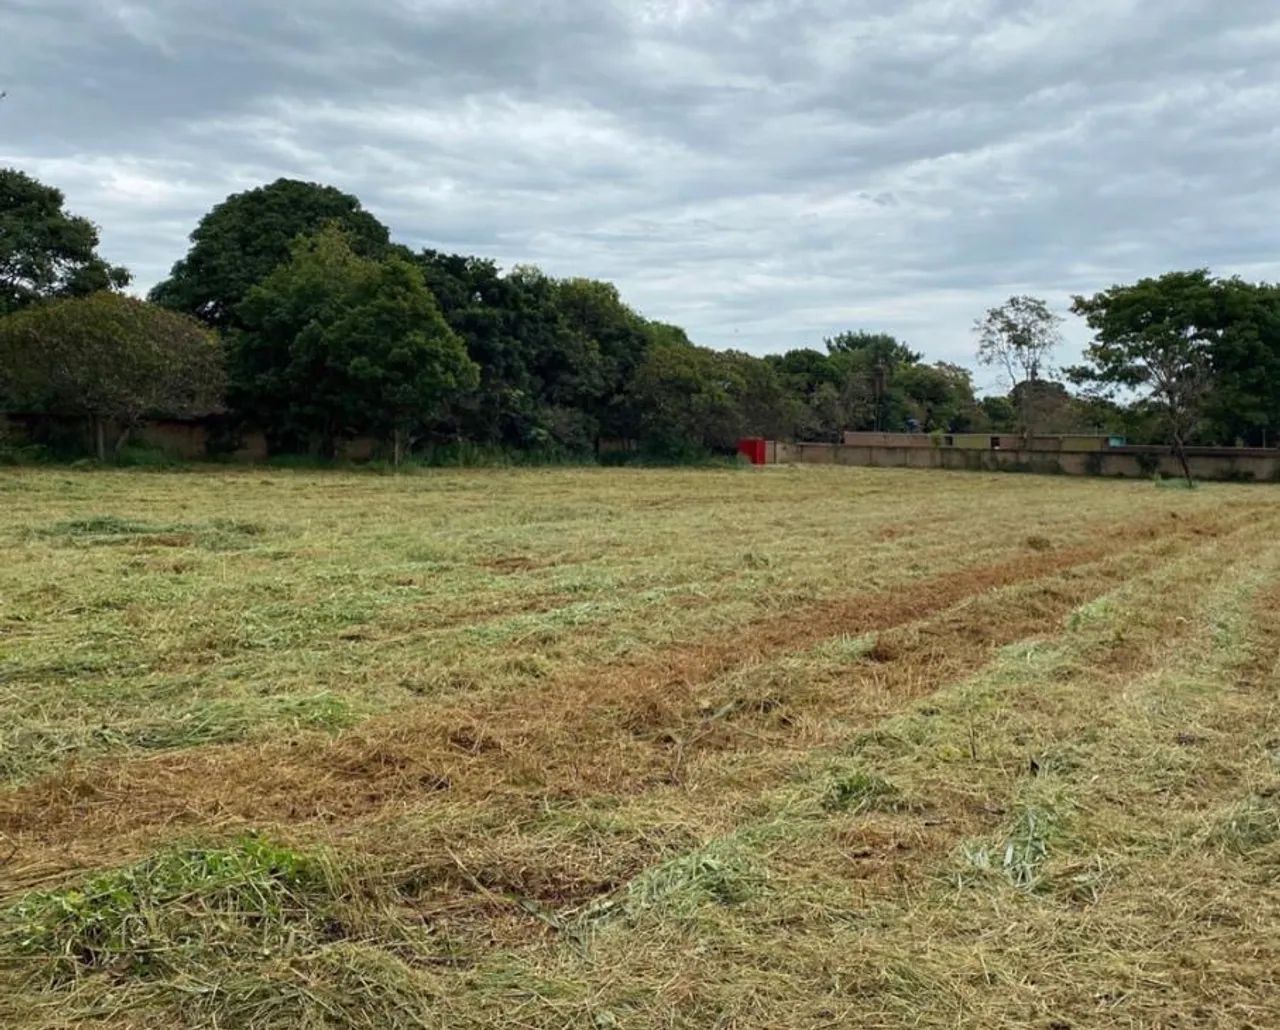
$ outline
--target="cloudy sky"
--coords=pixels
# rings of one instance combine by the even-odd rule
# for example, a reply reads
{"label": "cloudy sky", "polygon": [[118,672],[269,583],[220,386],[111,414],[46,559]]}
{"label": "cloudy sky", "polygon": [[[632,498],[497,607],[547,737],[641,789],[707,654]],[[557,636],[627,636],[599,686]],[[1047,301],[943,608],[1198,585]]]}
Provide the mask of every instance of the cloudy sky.
{"label": "cloudy sky", "polygon": [[1016,291],[1039,294],[1064,311],[1070,294],[1169,269],[1203,265],[1256,278],[1280,279],[1280,4],[1273,0],[454,0],[219,0],[0,0],[0,161],[64,188],[70,208],[102,225],[104,256],[132,267],[142,289],[165,275],[199,216],[227,194],[287,175],[321,181],[355,193],[402,241],[612,280],[644,315],[684,325],[698,342],[759,352],[809,344],[845,327],[894,331],[932,358],[971,362],[973,317]]}

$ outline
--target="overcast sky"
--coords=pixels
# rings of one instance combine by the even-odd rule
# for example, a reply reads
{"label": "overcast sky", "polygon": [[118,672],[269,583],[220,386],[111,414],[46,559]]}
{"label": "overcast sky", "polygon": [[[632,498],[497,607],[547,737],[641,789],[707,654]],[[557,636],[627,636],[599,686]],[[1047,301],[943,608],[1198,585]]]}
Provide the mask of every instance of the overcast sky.
{"label": "overcast sky", "polygon": [[931,358],[972,363],[972,319],[1015,291],[1042,295],[1064,313],[1069,295],[1169,269],[1202,266],[1255,278],[1280,279],[1280,3],[1275,0],[829,0],[363,0],[218,0],[0,0],[0,164],[17,166],[66,191],[69,207],[101,225],[104,257],[129,265],[144,290],[166,273],[198,218],[226,194],[289,175],[350,190],[405,243],[537,264],[552,274],[609,278],[643,315],[684,325],[698,343],[763,352],[813,344],[843,327],[893,331]]}

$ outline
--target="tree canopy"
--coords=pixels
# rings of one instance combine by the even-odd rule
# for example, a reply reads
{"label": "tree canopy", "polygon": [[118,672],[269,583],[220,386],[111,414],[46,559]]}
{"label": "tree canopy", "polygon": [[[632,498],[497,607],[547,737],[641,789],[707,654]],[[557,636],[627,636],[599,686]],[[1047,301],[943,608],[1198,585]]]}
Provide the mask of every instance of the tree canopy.
{"label": "tree canopy", "polygon": [[1215,346],[1225,337],[1227,320],[1223,285],[1202,269],[1189,272],[1174,272],[1126,286],[1114,286],[1091,297],[1075,296],[1072,310],[1085,318],[1095,337],[1086,351],[1086,363],[1070,371],[1073,381],[1098,385],[1106,395],[1123,388],[1146,396],[1159,412],[1190,481],[1184,448],[1202,418],[1204,406],[1213,386],[1213,357]]}
{"label": "tree canopy", "polygon": [[397,255],[377,260],[357,255],[347,235],[331,224],[318,234],[295,241],[292,257],[250,290],[236,313],[243,327],[231,335],[230,397],[239,410],[281,445],[301,449],[314,440],[330,455],[339,439],[358,433],[395,437],[398,457],[401,438],[429,420],[452,394],[473,388],[478,380],[476,365],[467,357],[464,344],[446,324],[418,268]]}
{"label": "tree canopy", "polygon": [[290,257],[292,245],[300,237],[314,234],[331,223],[339,227],[347,236],[355,254],[379,257],[388,249],[389,230],[363,208],[357,198],[333,187],[284,178],[267,185],[232,195],[208,211],[191,234],[188,254],[174,265],[169,278],[154,286],[149,299],[163,306],[188,313],[219,329],[237,326],[237,308],[248,292]]}
{"label": "tree canopy", "polygon": [[98,457],[105,457],[104,422],[113,421],[128,429],[146,416],[188,417],[210,413],[221,406],[225,382],[223,350],[216,336],[190,318],[121,294],[101,292],[86,297],[62,300],[31,307],[0,320],[0,395],[11,408],[90,418],[94,423]]}
{"label": "tree canopy", "polygon": [[45,299],[83,296],[102,290],[124,288],[131,279],[125,268],[111,265],[97,254],[99,231],[89,220],[65,212],[63,193],[14,168],[0,169],[0,317]]}

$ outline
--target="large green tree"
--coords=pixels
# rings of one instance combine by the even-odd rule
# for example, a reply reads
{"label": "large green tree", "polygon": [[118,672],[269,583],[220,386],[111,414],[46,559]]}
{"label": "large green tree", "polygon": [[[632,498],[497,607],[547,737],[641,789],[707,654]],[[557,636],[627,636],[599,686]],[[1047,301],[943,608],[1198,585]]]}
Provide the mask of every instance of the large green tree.
{"label": "large green tree", "polygon": [[902,368],[919,363],[921,356],[889,333],[842,332],[824,341],[837,379],[843,428],[883,431],[903,428],[908,417],[907,406],[901,390],[895,387],[895,379]]}
{"label": "large green tree", "polygon": [[292,257],[251,290],[236,313],[244,326],[231,335],[231,396],[241,413],[266,432],[275,448],[295,448],[315,441],[330,456],[340,439],[360,432],[392,439],[397,462],[406,439],[433,420],[448,399],[477,385],[477,367],[468,357],[462,340],[446,324],[417,267],[398,256],[376,260],[357,255],[345,233],[333,226],[294,244]]}
{"label": "large green tree", "polygon": [[1265,283],[1255,284],[1232,278],[1215,282],[1220,301],[1221,331],[1213,341],[1210,354],[1214,383],[1204,405],[1203,436],[1224,445],[1240,441],[1255,445],[1274,445],[1280,442],[1280,286]]}
{"label": "large green tree", "polygon": [[500,446],[588,452],[599,435],[632,436],[637,432],[626,397],[626,384],[650,347],[650,325],[621,301],[613,285],[586,279],[558,280],[531,266],[519,266],[503,275],[491,261],[423,250],[415,259],[451,327],[466,341],[468,353],[482,371],[477,389],[453,399],[440,430]]}
{"label": "large green tree", "polygon": [[971,375],[966,368],[946,362],[939,362],[934,364],[914,363],[901,366],[896,372],[892,384],[894,390],[900,392],[909,415],[925,431],[941,430],[955,432],[964,432],[976,429],[982,421],[974,394]]}
{"label": "large green tree", "polygon": [[89,220],[65,212],[63,192],[13,168],[0,169],[0,317],[43,299],[82,296],[102,290],[123,288],[131,280],[127,269],[109,264],[97,254],[99,232]]}
{"label": "large green tree", "polygon": [[780,384],[794,402],[792,424],[782,436],[815,441],[836,441],[847,422],[841,401],[842,373],[830,354],[810,348],[790,350],[780,355],[768,355],[764,360],[772,366]]}
{"label": "large green tree", "polygon": [[493,262],[425,250],[415,258],[449,325],[465,342],[469,356],[481,368],[477,388],[453,397],[442,416],[439,432],[494,445],[516,448],[586,451],[592,447],[598,427],[590,409],[603,390],[602,361],[598,345],[590,336],[573,328],[559,304],[557,281],[531,266],[520,266],[504,276]]}
{"label": "large green tree", "polygon": [[691,344],[680,330],[664,326],[656,329],[654,340],[632,378],[627,392],[638,435],[648,452],[673,458],[698,451],[729,448],[743,433],[742,415],[735,394],[739,384],[720,353]]}
{"label": "large green tree", "polygon": [[101,292],[86,297],[56,301],[31,307],[0,320],[0,394],[11,407],[90,419],[98,458],[106,458],[106,425],[113,422],[123,431],[116,444],[117,450],[131,429],[146,416],[188,417],[210,413],[221,406],[225,379],[223,347],[215,334],[190,318],[121,294]]}
{"label": "large green tree", "polygon": [[1145,278],[1132,285],[1115,285],[1090,297],[1074,296],[1072,310],[1085,318],[1095,337],[1085,352],[1086,363],[1068,371],[1074,382],[1089,384],[1105,396],[1119,390],[1136,392],[1158,411],[1189,483],[1192,479],[1184,448],[1197,428],[1214,385],[1213,352],[1226,333],[1227,314],[1224,289],[1205,269],[1170,273],[1154,278]]}
{"label": "large green tree", "polygon": [[169,278],[158,284],[151,292],[152,301],[192,315],[217,328],[237,326],[237,309],[249,291],[291,256],[291,247],[299,237],[313,235],[329,224],[337,225],[346,235],[355,254],[381,258],[388,249],[388,229],[364,209],[357,198],[330,186],[282,178],[268,185],[231,195],[208,212],[190,235],[190,252],[174,265]]}

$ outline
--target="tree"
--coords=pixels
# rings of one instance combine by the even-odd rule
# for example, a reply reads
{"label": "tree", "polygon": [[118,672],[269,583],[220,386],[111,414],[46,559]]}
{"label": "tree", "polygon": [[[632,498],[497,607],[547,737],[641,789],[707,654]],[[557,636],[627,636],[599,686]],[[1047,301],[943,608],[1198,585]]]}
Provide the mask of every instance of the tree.
{"label": "tree", "polygon": [[862,331],[844,331],[823,341],[828,354],[862,353],[868,355],[873,361],[890,366],[915,363],[921,360],[922,355],[912,350],[891,334]]}
{"label": "tree", "polygon": [[626,385],[648,353],[652,338],[652,325],[622,301],[616,287],[610,283],[583,278],[556,281],[555,304],[576,342],[575,351],[592,356],[592,379],[581,382],[579,403],[604,435],[629,436],[636,428],[627,421],[622,398]]}
{"label": "tree", "polygon": [[1068,371],[1072,381],[1097,385],[1105,396],[1117,390],[1135,390],[1146,395],[1161,415],[1188,483],[1193,481],[1184,447],[1196,428],[1214,383],[1212,358],[1214,347],[1224,336],[1224,292],[1220,283],[1211,278],[1207,270],[1175,272],[1127,286],[1116,285],[1091,297],[1074,296],[1072,310],[1085,318],[1095,337],[1086,351],[1086,364]]}
{"label": "tree", "polygon": [[520,266],[504,276],[491,261],[426,251],[415,258],[451,327],[464,339],[469,356],[481,368],[478,387],[454,398],[442,421],[459,436],[501,446],[539,449],[553,447],[582,452],[591,450],[597,427],[586,409],[602,389],[600,352],[592,340],[570,327],[557,303],[558,282],[532,266]]}
{"label": "tree", "polygon": [[317,437],[324,454],[333,455],[338,439],[361,432],[392,437],[395,460],[400,460],[406,438],[432,418],[452,394],[474,388],[478,380],[476,367],[467,356],[463,342],[450,330],[416,266],[397,256],[377,261],[357,255],[345,234],[333,226],[295,244],[292,258],[250,291],[236,314],[245,327],[232,335],[230,393],[239,410],[266,431],[274,446],[296,446]]}
{"label": "tree", "polygon": [[905,421],[906,411],[900,391],[895,391],[892,385],[895,375],[901,367],[918,363],[922,357],[889,333],[845,332],[824,341],[840,385],[841,404],[846,414],[845,420],[852,428],[882,430],[890,426],[900,425]]}
{"label": "tree", "polygon": [[781,435],[808,440],[838,440],[843,424],[839,395],[840,369],[834,364],[831,355],[810,348],[790,350],[781,355],[768,355],[764,359],[773,369],[782,388],[794,401],[792,424]]}
{"label": "tree", "polygon": [[86,219],[68,214],[64,209],[64,196],[58,189],[45,185],[17,169],[0,169],[0,317],[44,299],[83,296],[102,290],[123,288],[131,281],[127,269],[109,264],[95,252],[99,242],[98,229]]}
{"label": "tree", "polygon": [[217,328],[237,327],[237,308],[252,287],[263,281],[276,267],[289,259],[295,239],[313,234],[334,223],[347,235],[352,250],[359,255],[381,258],[388,249],[388,231],[374,216],[363,210],[358,199],[329,186],[282,178],[268,185],[231,195],[206,214],[189,237],[192,244],[187,256],[174,265],[169,278],[152,289],[150,299],[166,307],[186,312]]}
{"label": "tree", "polygon": [[790,435],[798,419],[802,402],[788,391],[772,364],[761,358],[738,351],[717,352],[717,358],[737,412],[738,424],[734,438],[725,442],[732,445],[741,436],[760,436],[772,439],[784,438]]}
{"label": "tree", "polygon": [[998,433],[1011,433],[1017,428],[1017,408],[1007,396],[986,396],[980,402],[980,409],[990,429]]}
{"label": "tree", "polygon": [[1242,441],[1255,445],[1275,444],[1280,438],[1280,286],[1265,283],[1255,284],[1233,278],[1216,280],[1216,287],[1221,299],[1221,332],[1212,342],[1210,354],[1214,383],[1204,407],[1203,435],[1216,442],[1226,444]]}
{"label": "tree", "polygon": [[904,366],[897,371],[893,384],[894,389],[900,392],[911,417],[926,431],[966,432],[973,428],[978,419],[978,411],[969,371],[961,366],[945,362],[939,362],[932,365],[918,363]]}
{"label": "tree", "polygon": [[[984,317],[975,322],[974,331],[978,338],[977,359],[981,365],[1001,367],[1012,390],[1025,383],[1036,383],[1047,370],[1053,352],[1062,342],[1059,326],[1063,319],[1051,311],[1042,299],[1021,295],[1011,297],[1002,305],[989,309]],[[1024,403],[1017,407],[1024,431],[1034,432],[1035,409],[1032,404]],[[1035,389],[1023,391],[1022,396],[1028,400],[1038,395]]]}
{"label": "tree", "polygon": [[393,258],[377,263],[358,283],[351,296],[346,311],[319,340],[327,367],[345,366],[351,381],[343,385],[341,399],[348,410],[351,424],[378,434],[392,434],[394,462],[398,466],[410,435],[450,396],[476,387],[479,369],[468,359],[462,341],[449,329],[415,266],[399,258]]}
{"label": "tree", "polygon": [[461,438],[497,445],[525,446],[534,441],[541,421],[536,410],[535,388],[528,365],[528,345],[541,338],[555,314],[536,298],[520,296],[520,285],[503,275],[493,262],[478,258],[426,250],[413,257],[450,328],[464,341],[469,357],[481,369],[478,387],[450,399],[438,416],[437,431]]}
{"label": "tree", "polygon": [[225,379],[223,350],[216,336],[190,318],[121,294],[100,292],[87,297],[58,301],[32,307],[0,320],[0,392],[12,406],[67,416],[86,417],[91,420],[97,457],[106,458],[105,423],[116,422],[123,430],[116,444],[117,451],[144,416],[191,417],[209,413],[220,407]]}
{"label": "tree", "polygon": [[628,400],[633,410],[639,436],[647,449],[656,454],[673,457],[695,451],[731,447],[742,434],[740,411],[734,397],[736,384],[731,370],[726,367],[717,353],[687,342],[682,331],[660,326],[645,358],[637,368],[628,388]]}

